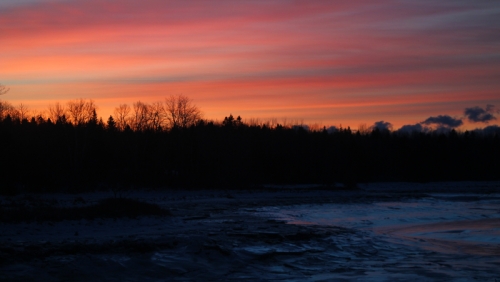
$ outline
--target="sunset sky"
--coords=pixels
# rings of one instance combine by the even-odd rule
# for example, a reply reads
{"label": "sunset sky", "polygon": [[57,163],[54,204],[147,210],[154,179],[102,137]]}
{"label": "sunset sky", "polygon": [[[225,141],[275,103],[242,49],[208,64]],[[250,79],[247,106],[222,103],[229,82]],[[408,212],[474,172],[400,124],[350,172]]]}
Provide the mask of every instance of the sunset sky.
{"label": "sunset sky", "polygon": [[[369,126],[378,121],[391,122],[394,129],[427,121],[428,125],[444,116],[463,121],[462,129],[480,128],[500,123],[500,1],[472,0],[371,0],[351,1],[233,0],[193,1],[142,0],[0,0],[0,82],[11,89],[3,98],[15,106],[22,103],[33,109],[46,109],[49,104],[80,98],[93,99],[99,107],[98,114],[106,119],[117,105],[124,103],[161,101],[170,94],[182,94],[191,98],[208,119],[222,119],[231,113],[246,118],[275,118],[356,128],[363,123]],[[466,118],[466,108],[489,118]]]}

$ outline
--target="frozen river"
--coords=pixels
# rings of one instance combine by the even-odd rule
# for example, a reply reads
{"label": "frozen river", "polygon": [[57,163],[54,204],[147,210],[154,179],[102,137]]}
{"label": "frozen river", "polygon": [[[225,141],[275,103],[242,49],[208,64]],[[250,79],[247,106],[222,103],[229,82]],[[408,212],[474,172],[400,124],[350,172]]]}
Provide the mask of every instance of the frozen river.
{"label": "frozen river", "polygon": [[487,244],[489,243],[500,244],[500,194],[486,195],[456,194],[435,194],[428,198],[401,202],[378,202],[372,203],[309,205],[303,205],[290,208],[270,207],[261,210],[275,218],[284,220],[292,224],[299,224],[330,225],[373,231],[379,234],[406,234],[418,237],[448,240],[455,240]]}
{"label": "frozen river", "polygon": [[[442,193],[435,193],[419,199],[411,199],[400,201],[382,201],[326,204],[318,205],[300,205],[288,207],[265,207],[260,210],[263,214],[275,219],[283,220],[290,224],[305,226],[338,226],[354,230],[359,234],[365,234],[364,238],[367,248],[373,248],[373,261],[369,258],[358,261],[358,266],[367,269],[371,267],[376,275],[365,277],[377,280],[382,278],[401,277],[388,270],[386,262],[392,259],[402,265],[401,260],[406,259],[408,268],[422,267],[422,272],[427,271],[444,274],[448,277],[460,278],[466,281],[479,277],[500,280],[500,273],[498,269],[500,265],[500,194]],[[385,250],[384,263],[376,263]],[[334,242],[348,248],[349,242]]]}
{"label": "frozen river", "polygon": [[[169,215],[128,217],[124,216],[84,219],[13,221],[6,217],[0,224],[0,281],[9,281],[273,281],[500,281],[500,182],[483,183],[440,183],[418,184],[406,183],[368,184],[356,191],[316,187],[267,187],[263,190],[237,191],[136,191],[129,194],[129,198],[155,204],[169,211]],[[24,195],[0,197],[0,203],[4,211],[19,212],[35,205],[77,209],[110,197],[109,193],[98,192],[78,195],[66,194]]]}

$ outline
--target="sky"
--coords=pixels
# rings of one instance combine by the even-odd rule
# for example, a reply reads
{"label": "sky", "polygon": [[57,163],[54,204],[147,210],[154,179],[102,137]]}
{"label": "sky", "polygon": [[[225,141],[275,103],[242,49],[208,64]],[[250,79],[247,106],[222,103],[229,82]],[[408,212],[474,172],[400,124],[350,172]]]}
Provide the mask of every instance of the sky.
{"label": "sky", "polygon": [[113,113],[114,108],[124,103],[163,101],[166,96],[182,94],[189,97],[202,111],[205,118],[221,120],[230,114],[244,118],[274,119],[357,128],[361,124],[372,126],[388,123],[395,129],[408,125],[439,126],[444,124],[455,128],[470,129],[499,124],[500,94],[500,1],[476,0],[361,0],[357,1],[289,0],[186,0],[0,0],[0,83],[11,89],[3,98],[16,106],[22,103],[32,109],[44,109],[56,102],[64,103],[78,98],[93,99],[98,106],[98,114],[105,119]]}

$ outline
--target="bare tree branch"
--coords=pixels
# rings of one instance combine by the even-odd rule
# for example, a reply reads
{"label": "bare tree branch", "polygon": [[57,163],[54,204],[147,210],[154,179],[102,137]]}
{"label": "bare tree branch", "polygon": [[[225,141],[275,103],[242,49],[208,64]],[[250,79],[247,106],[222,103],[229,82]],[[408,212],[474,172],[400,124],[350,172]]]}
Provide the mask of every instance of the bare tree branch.
{"label": "bare tree branch", "polygon": [[74,124],[78,125],[87,123],[93,118],[95,110],[97,108],[93,100],[89,100],[87,101],[83,99],[79,99],[72,101],[68,102],[68,111],[71,119]]}
{"label": "bare tree branch", "polygon": [[171,128],[180,127],[187,127],[195,123],[201,119],[201,112],[192,102],[189,98],[183,95],[178,95],[176,96],[172,95],[165,99],[165,109],[164,107],[165,115]]}
{"label": "bare tree branch", "polygon": [[29,110],[29,109],[25,104],[21,103],[20,104],[17,109],[18,113],[19,113],[19,117],[22,123],[23,120],[28,118]]}
{"label": "bare tree branch", "polygon": [[165,122],[165,114],[164,107],[162,102],[155,102],[149,107],[150,111],[149,112],[151,125],[150,123],[150,125],[153,130],[157,131],[161,130]]}
{"label": "bare tree branch", "polygon": [[0,101],[0,120],[2,120],[5,118],[9,115],[11,116],[16,114],[16,111],[14,107],[9,103],[5,101]]}
{"label": "bare tree branch", "polygon": [[57,101],[54,105],[50,105],[48,110],[49,112],[49,118],[54,122],[65,121],[67,113],[67,109],[62,105],[58,102]]}
{"label": "bare tree branch", "polygon": [[149,125],[150,119],[149,109],[149,105],[146,104],[140,101],[139,101],[135,103],[134,102],[133,107],[132,126],[134,130],[141,131],[147,129]]}
{"label": "bare tree branch", "polygon": [[118,106],[120,107],[116,107],[114,111],[116,119],[117,127],[118,129],[123,131],[126,127],[128,124],[129,117],[128,117],[131,110],[130,106],[129,106],[126,104],[122,104]]}
{"label": "bare tree branch", "polygon": [[10,89],[8,88],[4,85],[0,84],[0,95],[3,95],[7,93]]}

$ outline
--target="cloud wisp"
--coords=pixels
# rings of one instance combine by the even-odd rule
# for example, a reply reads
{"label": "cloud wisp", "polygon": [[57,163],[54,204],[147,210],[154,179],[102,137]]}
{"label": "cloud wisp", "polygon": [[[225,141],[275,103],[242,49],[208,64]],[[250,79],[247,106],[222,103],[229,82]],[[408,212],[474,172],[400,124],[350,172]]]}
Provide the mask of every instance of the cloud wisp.
{"label": "cloud wisp", "polygon": [[435,125],[438,127],[456,128],[464,124],[462,120],[458,118],[454,118],[448,115],[439,115],[435,117],[430,117],[423,121],[422,124],[429,125]]}

